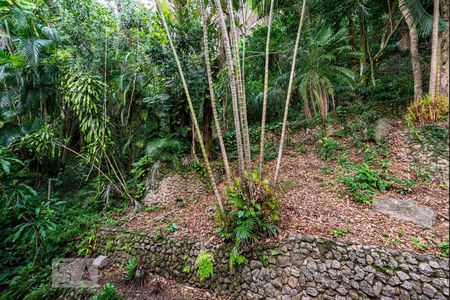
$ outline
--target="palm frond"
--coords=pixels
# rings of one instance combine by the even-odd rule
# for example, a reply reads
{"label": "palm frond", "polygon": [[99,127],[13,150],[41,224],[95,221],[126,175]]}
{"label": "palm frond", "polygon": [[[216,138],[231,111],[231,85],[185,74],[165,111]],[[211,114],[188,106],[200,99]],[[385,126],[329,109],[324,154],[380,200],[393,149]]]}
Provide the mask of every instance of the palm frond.
{"label": "palm frond", "polygon": [[[404,0],[404,3],[399,3],[400,8],[406,7],[407,14],[410,16],[419,33],[423,36],[427,36],[432,33],[433,25],[433,16],[429,14],[421,4],[420,0]],[[448,30],[448,21],[441,18],[439,20],[439,31],[443,31]]]}

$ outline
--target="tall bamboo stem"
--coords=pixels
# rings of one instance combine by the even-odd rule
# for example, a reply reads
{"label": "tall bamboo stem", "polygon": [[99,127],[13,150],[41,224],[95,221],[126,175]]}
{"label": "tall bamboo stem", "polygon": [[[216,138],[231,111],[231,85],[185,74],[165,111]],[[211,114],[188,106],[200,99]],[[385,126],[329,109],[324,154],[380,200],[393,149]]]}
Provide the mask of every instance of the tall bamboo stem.
{"label": "tall bamboo stem", "polygon": [[303,0],[301,15],[296,39],[295,44],[290,75],[289,83],[288,88],[286,99],[284,114],[283,119],[281,136],[278,155],[275,172],[273,183],[275,187],[276,183],[277,185],[278,180],[281,163],[284,144],[286,132],[288,112],[289,108],[289,104],[292,92],[293,81],[295,72],[296,62],[296,58],[298,50],[298,46],[301,34],[301,31],[303,23],[305,11],[306,4],[306,0]]}
{"label": "tall bamboo stem", "polygon": [[188,103],[189,108],[194,125],[196,134],[199,141],[200,146],[203,157],[211,183],[213,190],[217,200],[220,212],[224,218],[225,214],[221,197],[216,184],[209,161],[204,145],[202,137],[195,113],[187,85],[181,65],[176,51],[172,41],[166,19],[159,0],[156,0],[156,5],[161,17],[162,22],[165,29],[170,46],[178,68],[179,73],[185,92]]}
{"label": "tall bamboo stem", "polygon": [[201,16],[202,20],[203,36],[204,47],[205,65],[208,84],[213,115],[215,125],[217,133],[222,157],[225,169],[228,184],[231,184],[231,173],[225,146],[224,144],[222,132],[217,112],[216,104],[216,100],[214,90],[212,79],[212,73],[210,64],[209,59],[208,38],[207,29],[206,18],[206,14],[204,4],[204,0],[200,0]]}
{"label": "tall bamboo stem", "polygon": [[259,167],[259,171],[261,175],[260,177],[262,178],[263,174],[264,154],[265,138],[265,125],[266,121],[267,101],[268,96],[269,64],[269,57],[270,39],[272,23],[273,13],[274,0],[271,0],[270,3],[269,15],[268,26],[268,30],[266,39],[265,60],[264,83],[263,97],[262,112],[261,127],[260,146]]}

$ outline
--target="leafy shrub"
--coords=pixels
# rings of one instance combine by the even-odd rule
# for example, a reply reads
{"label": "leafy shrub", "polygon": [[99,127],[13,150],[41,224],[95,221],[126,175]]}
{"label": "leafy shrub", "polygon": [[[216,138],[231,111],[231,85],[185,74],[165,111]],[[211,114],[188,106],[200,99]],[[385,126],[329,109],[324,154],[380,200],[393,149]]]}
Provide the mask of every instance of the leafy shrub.
{"label": "leafy shrub", "polygon": [[443,255],[448,257],[449,255],[449,242],[447,241],[448,242],[444,242],[440,244],[440,248],[442,252]]}
{"label": "leafy shrub", "polygon": [[434,123],[438,121],[446,119],[448,117],[449,107],[449,98],[445,95],[437,95],[435,99],[431,99],[429,95],[423,97],[412,102],[408,108],[405,117],[404,116],[406,123],[410,126],[422,126],[426,124]]}
{"label": "leafy shrub", "polygon": [[406,194],[416,182],[411,180],[403,180],[394,176],[390,176],[384,169],[376,169],[370,166],[368,162],[362,162],[361,164],[357,165],[348,164],[344,166],[345,174],[338,177],[339,180],[344,183],[347,191],[354,196],[357,201],[364,203],[370,203],[376,190],[383,192],[387,191],[389,189],[395,189],[395,191],[402,194]]}
{"label": "leafy shrub", "polygon": [[349,233],[349,229],[345,227],[346,228],[340,228],[332,231],[331,234],[334,238],[338,239],[339,238],[345,236]]}
{"label": "leafy shrub", "polygon": [[103,287],[103,288],[101,292],[95,295],[90,299],[93,300],[122,300],[125,299],[121,296],[120,296],[115,287],[114,284],[108,283]]}
{"label": "leafy shrub", "polygon": [[218,230],[223,240],[232,241],[234,245],[230,253],[230,267],[236,264],[240,264],[246,259],[239,254],[241,245],[250,244],[255,242],[266,236],[274,236],[278,233],[278,229],[276,225],[280,217],[279,199],[272,191],[267,180],[260,180],[259,173],[255,172],[252,175],[251,181],[253,188],[251,196],[243,184],[237,178],[234,184],[227,188],[227,204],[225,207],[225,220],[219,213],[217,221],[221,224]]}
{"label": "leafy shrub", "polygon": [[126,267],[126,271],[127,271],[126,275],[125,280],[128,281],[132,280],[135,276],[137,268],[139,264],[139,262],[137,258],[132,258],[128,260]]}
{"label": "leafy shrub", "polygon": [[341,146],[339,142],[330,138],[329,138],[324,137],[320,139],[316,145],[316,147],[320,156],[323,160],[331,160],[336,158],[338,154],[341,149]]}
{"label": "leafy shrub", "polygon": [[214,268],[214,259],[213,255],[205,250],[201,250],[195,261],[195,265],[197,266],[198,270],[198,274],[200,281],[202,281],[208,278],[213,274]]}
{"label": "leafy shrub", "polygon": [[386,175],[382,170],[378,170],[372,169],[368,163],[364,162],[356,166],[347,166],[348,169],[354,171],[354,175],[348,175],[340,176],[339,178],[345,185],[347,191],[354,196],[357,201],[365,203],[368,203],[372,201],[372,197],[374,194],[375,190],[386,191],[392,184],[387,180]]}

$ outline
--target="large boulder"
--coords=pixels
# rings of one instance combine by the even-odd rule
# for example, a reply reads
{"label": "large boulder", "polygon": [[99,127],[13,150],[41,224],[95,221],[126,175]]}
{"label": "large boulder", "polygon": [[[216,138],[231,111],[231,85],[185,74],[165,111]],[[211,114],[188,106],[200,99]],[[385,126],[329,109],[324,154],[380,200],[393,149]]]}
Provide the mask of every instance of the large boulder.
{"label": "large boulder", "polygon": [[378,120],[375,128],[375,135],[374,137],[377,142],[381,142],[386,141],[387,138],[392,128],[392,126],[389,121],[389,120],[385,118],[382,118]]}
{"label": "large boulder", "polygon": [[411,222],[415,224],[429,228],[429,227],[433,226],[436,218],[436,213],[431,208],[419,205],[411,201],[389,198],[382,198],[376,200],[372,205],[373,209],[387,215],[392,217],[398,219]]}

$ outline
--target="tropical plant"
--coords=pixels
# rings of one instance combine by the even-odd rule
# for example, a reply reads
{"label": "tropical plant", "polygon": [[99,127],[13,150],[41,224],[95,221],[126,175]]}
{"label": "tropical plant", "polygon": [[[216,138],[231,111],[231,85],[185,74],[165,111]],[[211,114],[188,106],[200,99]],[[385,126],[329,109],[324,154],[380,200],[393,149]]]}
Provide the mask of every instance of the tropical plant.
{"label": "tropical plant", "polygon": [[241,254],[241,247],[245,245],[250,245],[267,236],[274,236],[278,233],[278,229],[276,225],[280,217],[280,206],[278,197],[273,192],[270,187],[268,180],[261,180],[258,172],[253,172],[251,179],[254,188],[252,194],[248,196],[245,186],[239,179],[236,179],[234,184],[227,188],[227,204],[225,207],[225,220],[219,214],[217,220],[219,224],[224,224],[219,228],[219,232],[224,240],[233,242],[233,246],[230,253],[230,267],[243,262],[245,258]]}
{"label": "tropical plant", "polygon": [[298,83],[298,87],[303,99],[305,115],[311,119],[311,111],[310,107],[312,106],[314,113],[318,110],[320,113],[323,121],[325,121],[328,115],[330,104],[335,108],[335,90],[338,88],[347,87],[351,88],[354,86],[355,76],[352,70],[345,67],[342,63],[345,59],[353,55],[352,48],[348,43],[349,37],[347,28],[343,27],[335,33],[329,26],[323,25],[317,32],[313,32],[305,39],[307,40],[305,49],[300,52],[300,66],[297,79]]}
{"label": "tropical plant", "polygon": [[435,123],[441,120],[447,119],[449,111],[449,98],[445,95],[438,95],[433,98],[429,95],[425,95],[424,97],[416,99],[410,104],[404,117],[406,122],[410,127],[415,125],[422,126],[426,124],[430,124]]}
{"label": "tropical plant", "polygon": [[214,259],[213,254],[203,249],[199,252],[199,253],[195,261],[195,264],[197,268],[197,273],[200,280],[201,281],[202,281],[208,278],[213,274],[214,270]]}

